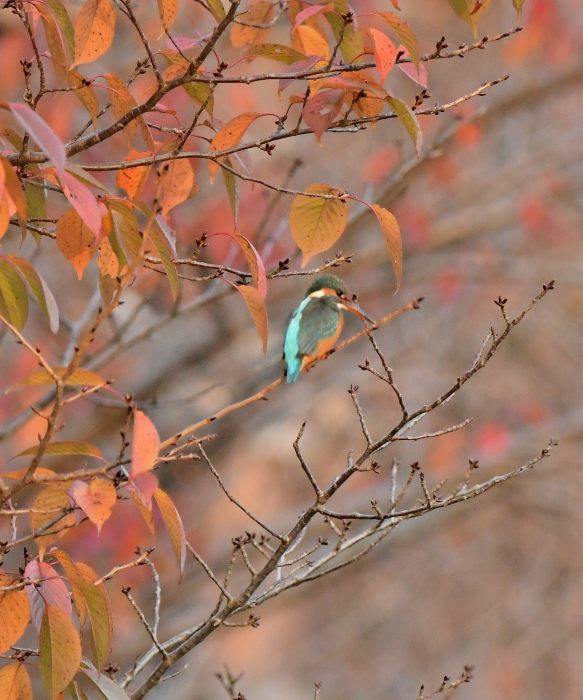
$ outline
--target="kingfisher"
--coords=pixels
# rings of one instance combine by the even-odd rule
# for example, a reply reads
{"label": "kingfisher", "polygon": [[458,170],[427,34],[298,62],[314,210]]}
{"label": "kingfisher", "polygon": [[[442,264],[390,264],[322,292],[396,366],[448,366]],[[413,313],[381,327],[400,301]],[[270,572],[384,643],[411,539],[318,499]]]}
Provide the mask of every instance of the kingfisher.
{"label": "kingfisher", "polygon": [[327,274],[315,279],[308,289],[303,300],[289,316],[284,335],[284,358],[286,366],[286,381],[291,384],[297,380],[301,372],[315,360],[323,356],[332,349],[341,333],[344,321],[343,311],[349,311],[363,320],[374,324],[374,320],[364,313],[356,301],[349,299],[345,283],[335,275]]}

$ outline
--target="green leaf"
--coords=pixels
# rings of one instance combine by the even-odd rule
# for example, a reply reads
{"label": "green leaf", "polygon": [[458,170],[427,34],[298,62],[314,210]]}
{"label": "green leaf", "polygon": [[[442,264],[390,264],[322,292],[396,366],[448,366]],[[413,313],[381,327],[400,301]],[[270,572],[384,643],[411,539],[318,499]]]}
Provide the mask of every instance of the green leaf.
{"label": "green leaf", "polygon": [[[239,204],[239,199],[238,182],[236,176],[231,172],[221,167],[221,170],[225,185],[231,209],[233,214],[234,226],[236,227],[238,222]],[[231,165],[230,159],[226,158],[225,162],[229,167],[233,167]]]}
{"label": "green leaf", "polygon": [[245,57],[250,59],[262,57],[275,60],[287,65],[291,65],[297,62],[305,60],[306,56],[290,47],[280,44],[266,43],[252,46],[247,53]]}
{"label": "green leaf", "polygon": [[97,576],[90,566],[78,561],[75,565],[81,577],[77,582],[86,603],[92,634],[92,644],[98,669],[102,670],[105,665],[110,654],[113,634],[113,625],[110,601],[103,583],[96,585]]}
{"label": "green leaf", "polygon": [[225,18],[226,14],[221,0],[208,0],[208,6],[217,22],[221,22]]}
{"label": "green leaf", "polygon": [[156,219],[152,219],[150,224],[147,228],[147,234],[161,260],[165,272],[171,289],[173,300],[177,299],[179,291],[179,281],[176,267],[173,261],[173,252],[169,243],[166,237],[162,231]]}
{"label": "green leaf", "polygon": [[[103,385],[107,382],[99,375],[89,370],[78,368],[71,373],[64,382],[64,386],[86,386],[93,387]],[[54,380],[48,372],[44,369],[35,372],[16,384],[10,386],[5,393],[11,393],[18,390],[32,386],[51,385],[55,384]],[[59,377],[63,377],[68,368],[65,367],[52,368],[54,373]]]}
{"label": "green leaf", "polygon": [[50,699],[54,698],[65,689],[78,670],[81,659],[81,645],[78,631],[67,614],[57,606],[47,605],[43,616],[39,639],[39,653],[41,677]]}
{"label": "green leaf", "polygon": [[19,330],[23,328],[28,317],[28,297],[26,287],[21,276],[17,270],[6,258],[0,257],[0,313],[6,317],[9,322]]}
{"label": "green leaf", "polygon": [[325,16],[333,31],[336,41],[340,39],[342,31],[344,31],[342,41],[339,48],[346,63],[353,63],[364,51],[364,41],[360,29],[356,28],[353,23],[345,26],[341,14],[345,14],[353,11],[349,4],[344,0],[337,0],[333,3],[336,7],[337,13],[325,13]]}
{"label": "green leaf", "polygon": [[29,261],[15,256],[10,255],[8,258],[18,269],[27,282],[32,293],[41,309],[47,318],[50,328],[53,333],[57,333],[59,328],[59,313],[56,301],[44,278],[40,275]]}
{"label": "green leaf", "polygon": [[386,98],[399,120],[401,121],[414,144],[418,156],[420,158],[423,142],[421,129],[416,115],[406,103],[395,97],[390,96]]}
{"label": "green leaf", "polygon": [[[88,442],[76,441],[63,441],[59,442],[54,442],[49,444],[44,452],[45,456],[74,455],[79,455],[93,457],[99,459],[103,459],[101,451],[94,445]],[[38,449],[38,444],[25,450],[17,455],[18,457],[35,455]]]}
{"label": "green leaf", "polygon": [[420,51],[417,39],[410,25],[392,12],[381,12],[375,13],[386,21],[397,35],[399,39],[408,52],[416,68],[418,69],[420,60]]}
{"label": "green leaf", "polygon": [[513,5],[517,12],[518,17],[520,18],[522,14],[523,4],[524,6],[524,0],[512,0]]}

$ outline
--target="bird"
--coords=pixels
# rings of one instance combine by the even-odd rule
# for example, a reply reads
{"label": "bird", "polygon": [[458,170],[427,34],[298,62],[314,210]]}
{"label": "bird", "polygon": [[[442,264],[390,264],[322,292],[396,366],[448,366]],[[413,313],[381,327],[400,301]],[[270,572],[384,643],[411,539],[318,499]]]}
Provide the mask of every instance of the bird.
{"label": "bird", "polygon": [[297,380],[301,372],[315,360],[322,357],[332,349],[341,333],[344,321],[343,311],[349,311],[363,320],[375,324],[373,320],[361,309],[357,302],[349,298],[345,284],[337,275],[327,274],[316,278],[307,290],[304,298],[289,316],[284,334],[284,354],[286,380],[289,385]]}

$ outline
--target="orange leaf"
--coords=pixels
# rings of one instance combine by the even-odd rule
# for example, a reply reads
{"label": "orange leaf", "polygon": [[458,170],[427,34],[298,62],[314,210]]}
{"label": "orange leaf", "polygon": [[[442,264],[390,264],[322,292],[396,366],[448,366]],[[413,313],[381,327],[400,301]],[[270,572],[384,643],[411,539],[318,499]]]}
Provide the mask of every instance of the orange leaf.
{"label": "orange leaf", "polygon": [[75,210],[72,209],[67,212],[58,220],[56,230],[56,238],[58,248],[73,266],[79,279],[83,278],[83,274],[93,255],[96,249],[96,243],[94,234],[84,222]]}
{"label": "orange leaf", "polygon": [[28,672],[24,663],[20,662],[15,662],[7,665],[0,669],[0,696],[5,700],[33,700],[32,686]]}
{"label": "orange leaf", "polygon": [[[231,148],[239,143],[248,128],[262,114],[253,112],[251,113],[243,113],[229,121],[215,136],[212,141],[209,148],[210,151],[220,151]],[[212,181],[218,172],[219,166],[216,162],[209,160],[208,165]]]}
{"label": "orange leaf", "polygon": [[[3,653],[16,643],[24,633],[30,619],[30,611],[28,599],[24,590],[8,590],[4,591],[0,590],[0,653]],[[0,587],[7,587],[13,585],[16,581],[16,577],[4,573],[0,575]],[[4,697],[0,692],[0,697]]]}
{"label": "orange leaf", "polygon": [[[139,165],[141,166],[130,167],[117,171],[116,182],[117,186],[125,191],[130,199],[134,200],[139,196],[149,174],[151,166],[147,165]],[[124,160],[124,162],[152,156],[152,152],[141,152],[131,149]]]}
{"label": "orange leaf", "polygon": [[174,22],[178,11],[178,0],[158,0],[158,5],[160,17],[163,25],[166,30],[170,28]]}
{"label": "orange leaf", "polygon": [[263,43],[267,30],[259,26],[245,26],[248,25],[266,25],[271,21],[276,7],[270,2],[265,0],[261,0],[250,5],[248,10],[240,15],[239,20],[244,24],[236,24],[232,25],[230,33],[231,41],[234,47],[239,47],[251,44],[256,44]]}
{"label": "orange leaf", "polygon": [[160,439],[156,428],[150,419],[141,411],[137,409],[134,412],[134,419],[132,449],[131,454],[131,476],[134,477],[153,468],[157,460],[160,446]]}
{"label": "orange leaf", "polygon": [[[135,100],[128,90],[124,82],[118,76],[109,73],[105,75],[108,85],[108,90],[114,116],[118,119],[137,106]],[[137,128],[137,120],[133,120],[125,126],[123,131],[125,132],[130,143],[132,142],[136,134]]]}
{"label": "orange leaf", "polygon": [[59,608],[52,605],[47,605],[42,622],[39,639],[39,655],[41,675],[45,687],[50,698],[64,690],[77,672],[81,659],[81,646],[79,634],[70,617]]}
{"label": "orange leaf", "polygon": [[110,480],[103,478],[96,478],[88,483],[80,480],[75,481],[69,491],[70,495],[91,521],[96,525],[98,532],[111,515],[112,508],[115,506],[117,499],[117,493],[114,485]]}
{"label": "orange leaf", "polygon": [[267,312],[265,302],[256,288],[248,285],[241,285],[236,287],[240,293],[244,300],[262,341],[263,352],[267,352],[268,332],[268,323]]}
{"label": "orange leaf", "polygon": [[159,508],[174,551],[179,564],[180,576],[182,575],[184,568],[186,552],[186,539],[183,524],[179,514],[172,500],[162,489],[158,488],[154,493],[154,497]]}
{"label": "orange leaf", "polygon": [[192,167],[188,159],[183,158],[164,163],[161,168],[161,174],[158,183],[158,200],[162,214],[167,215],[171,209],[185,201],[189,196],[195,185],[195,179]]}
{"label": "orange leaf", "polygon": [[374,48],[375,62],[382,81],[384,81],[395,64],[397,53],[397,48],[389,38],[382,32],[374,28],[369,28],[368,30],[374,44]]}
{"label": "orange leaf", "polygon": [[348,211],[348,203],[337,197],[342,194],[341,190],[324,183],[316,183],[305,189],[306,193],[317,194],[334,195],[334,199],[329,199],[299,195],[294,198],[289,216],[289,223],[293,239],[303,253],[303,267],[311,257],[330,248],[341,236],[346,226]]}
{"label": "orange leaf", "polygon": [[115,10],[111,0],[86,0],[77,17],[75,24],[75,59],[73,66],[91,62],[103,55],[109,48],[113,41],[115,30]]}
{"label": "orange leaf", "polygon": [[386,241],[389,252],[390,259],[396,279],[396,293],[400,287],[402,275],[403,261],[402,243],[399,225],[395,217],[391,212],[377,204],[372,204],[371,207],[377,218]]}
{"label": "orange leaf", "polygon": [[97,264],[101,275],[115,279],[119,273],[119,260],[112,247],[109,236],[103,237],[99,245],[99,254],[97,260]]}

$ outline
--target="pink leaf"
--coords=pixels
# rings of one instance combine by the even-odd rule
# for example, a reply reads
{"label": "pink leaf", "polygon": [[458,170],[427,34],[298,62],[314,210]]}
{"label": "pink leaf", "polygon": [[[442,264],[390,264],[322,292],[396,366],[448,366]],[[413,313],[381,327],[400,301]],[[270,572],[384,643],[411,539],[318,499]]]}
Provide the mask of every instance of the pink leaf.
{"label": "pink leaf", "polygon": [[334,5],[330,3],[325,5],[315,5],[309,6],[300,11],[296,16],[294,25],[292,31],[311,17],[319,13],[323,12],[327,12],[334,11]]}
{"label": "pink leaf", "polygon": [[152,502],[152,498],[154,493],[159,486],[159,482],[156,476],[151,472],[145,472],[132,477],[127,485],[128,490],[133,491],[147,508],[151,510]]}
{"label": "pink leaf", "polygon": [[63,188],[65,196],[79,215],[82,220],[95,236],[96,240],[100,239],[102,221],[102,217],[105,212],[102,205],[98,203],[95,197],[87,186],[78,180],[68,172],[59,173],[59,179]]}
{"label": "pink leaf", "polygon": [[226,235],[238,244],[246,258],[252,275],[253,282],[258,292],[261,299],[265,299],[267,291],[267,279],[264,264],[257,250],[248,238],[241,234],[236,232],[233,234],[227,232],[221,233],[211,234],[211,236],[222,235]]}
{"label": "pink leaf", "polygon": [[[420,63],[418,71],[412,62],[410,63],[398,63],[397,65],[399,69],[415,82],[425,88],[428,88],[428,74],[424,63]],[[401,44],[398,48],[398,52],[401,52],[403,58],[410,58],[410,55],[406,48]]]}
{"label": "pink leaf", "polygon": [[72,615],[72,606],[70,596],[66,586],[61,577],[55,569],[47,563],[32,559],[25,568],[24,577],[34,583],[27,584],[25,588],[30,604],[32,621],[38,631],[40,631],[42,620],[46,605],[53,605],[59,608],[68,615]]}
{"label": "pink leaf", "polygon": [[323,134],[334,121],[340,110],[344,94],[341,90],[334,90],[323,90],[307,100],[303,112],[303,116],[306,123],[312,130],[319,142]]}
{"label": "pink leaf", "polygon": [[[304,60],[289,65],[289,69],[286,73],[282,73],[283,76],[288,73],[291,74],[308,71],[321,59],[317,56],[312,56]],[[290,78],[281,78],[278,87],[278,92],[280,93],[296,79],[292,77]]]}
{"label": "pink leaf", "polygon": [[160,439],[156,428],[150,419],[141,410],[135,410],[134,415],[133,438],[131,456],[131,476],[134,477],[152,469],[157,460],[160,446]]}
{"label": "pink leaf", "polygon": [[50,126],[35,112],[27,104],[10,102],[9,101],[8,105],[14,116],[19,123],[29,134],[53,163],[60,175],[64,171],[66,159],[65,147],[59,138]]}

